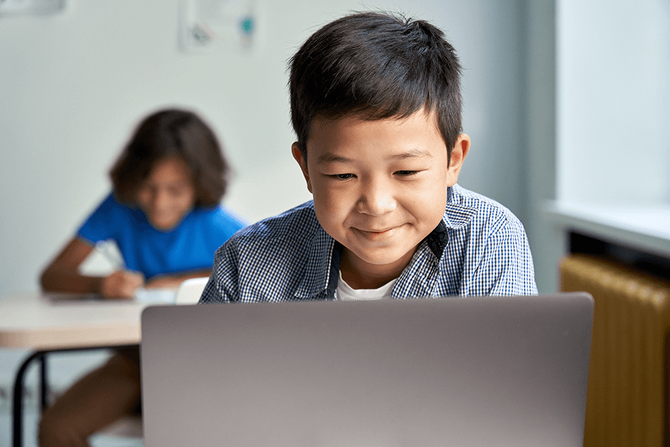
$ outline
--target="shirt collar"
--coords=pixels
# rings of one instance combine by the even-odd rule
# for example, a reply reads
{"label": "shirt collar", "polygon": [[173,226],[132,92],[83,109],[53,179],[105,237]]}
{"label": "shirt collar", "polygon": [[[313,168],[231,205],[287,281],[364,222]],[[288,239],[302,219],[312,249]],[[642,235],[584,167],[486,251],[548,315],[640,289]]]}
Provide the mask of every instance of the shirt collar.
{"label": "shirt collar", "polygon": [[[337,283],[341,246],[317,223],[317,228],[309,245],[309,251],[303,275],[295,293],[296,299],[333,299]],[[435,265],[438,264],[449,241],[449,230],[458,229],[468,225],[477,211],[474,207],[464,205],[457,186],[448,188],[446,209],[442,219],[434,230],[426,237],[425,242],[435,258]],[[423,241],[419,246],[418,252],[422,251]]]}
{"label": "shirt collar", "polygon": [[460,193],[461,189],[457,184],[452,187],[448,187],[447,202],[444,215],[442,220],[446,228],[453,229],[458,229],[469,225],[473,217],[477,212],[476,208],[464,204],[464,196]]}
{"label": "shirt collar", "polygon": [[309,244],[309,248],[305,267],[303,271],[303,275],[295,292],[296,299],[321,299],[332,298],[334,293],[333,289],[337,284],[337,277],[333,278],[333,270],[336,274],[339,269],[339,253],[334,249],[336,242],[319,224]]}
{"label": "shirt collar", "polygon": [[443,253],[449,242],[449,230],[455,230],[469,225],[477,211],[474,207],[469,206],[462,204],[462,197],[459,191],[459,187],[455,185],[454,187],[449,187],[447,194],[447,202],[442,219],[437,226],[426,238],[427,245],[438,260],[441,258]]}

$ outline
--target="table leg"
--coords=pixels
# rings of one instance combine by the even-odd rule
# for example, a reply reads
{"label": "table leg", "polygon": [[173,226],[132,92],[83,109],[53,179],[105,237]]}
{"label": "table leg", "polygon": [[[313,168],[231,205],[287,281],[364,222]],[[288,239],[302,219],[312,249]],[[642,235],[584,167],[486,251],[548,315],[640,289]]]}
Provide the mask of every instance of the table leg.
{"label": "table leg", "polygon": [[14,385],[13,398],[13,447],[22,447],[23,421],[23,397],[25,374],[31,362],[36,359],[42,359],[45,353],[44,351],[36,351],[27,358],[21,365],[17,373]]}
{"label": "table leg", "polygon": [[39,358],[40,368],[40,407],[41,413],[45,411],[48,407],[49,388],[47,379],[48,375],[47,364],[47,354],[45,353]]}
{"label": "table leg", "polygon": [[56,349],[36,351],[24,360],[17,373],[14,384],[12,422],[13,430],[12,434],[13,442],[13,447],[22,447],[23,423],[23,396],[25,376],[29,365],[33,360],[38,359],[40,363],[40,397],[41,411],[44,411],[48,406],[48,393],[47,364],[46,357],[48,353],[59,352],[68,352],[83,351],[105,349],[124,349],[138,346],[136,345],[123,345],[119,346],[94,346],[79,348],[74,348]]}

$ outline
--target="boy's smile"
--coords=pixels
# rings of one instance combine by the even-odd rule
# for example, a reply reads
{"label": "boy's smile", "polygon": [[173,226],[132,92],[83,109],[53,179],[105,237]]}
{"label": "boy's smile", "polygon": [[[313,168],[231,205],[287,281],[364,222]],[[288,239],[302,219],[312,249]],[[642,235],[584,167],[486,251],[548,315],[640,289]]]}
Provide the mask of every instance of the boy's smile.
{"label": "boy's smile", "polygon": [[300,165],[314,199],[314,207],[318,220],[327,233],[345,247],[340,266],[344,280],[354,288],[376,288],[397,277],[409,262],[419,243],[437,227],[445,211],[448,187],[456,183],[463,159],[469,148],[469,138],[462,133],[453,149],[451,163],[448,159],[446,146],[437,126],[435,115],[422,110],[404,119],[363,120],[355,115],[332,120],[319,117],[314,118],[307,143],[307,160],[302,156],[297,144],[293,144],[293,154]]}

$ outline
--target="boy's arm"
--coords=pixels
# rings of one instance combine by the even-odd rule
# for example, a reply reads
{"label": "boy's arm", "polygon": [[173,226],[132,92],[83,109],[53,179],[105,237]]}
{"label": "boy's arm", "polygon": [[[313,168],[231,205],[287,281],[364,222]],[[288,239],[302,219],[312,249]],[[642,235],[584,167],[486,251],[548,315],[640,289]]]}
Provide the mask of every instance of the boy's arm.
{"label": "boy's arm", "polygon": [[487,239],[486,244],[480,264],[474,273],[469,295],[491,295],[495,296],[512,295],[533,295],[538,293],[535,281],[533,261],[525,231],[521,222],[515,218],[501,220]]}

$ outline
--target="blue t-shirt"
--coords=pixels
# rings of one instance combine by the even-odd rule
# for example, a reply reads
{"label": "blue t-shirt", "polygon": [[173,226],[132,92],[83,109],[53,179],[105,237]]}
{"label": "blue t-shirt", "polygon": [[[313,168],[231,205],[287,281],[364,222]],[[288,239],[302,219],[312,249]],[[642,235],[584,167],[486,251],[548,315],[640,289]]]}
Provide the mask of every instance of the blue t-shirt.
{"label": "blue t-shirt", "polygon": [[76,233],[78,237],[92,244],[112,240],[117,244],[122,255],[127,269],[143,273],[146,279],[162,274],[171,274],[196,270],[208,270],[212,268],[215,251],[238,230],[246,225],[222,206],[207,208],[196,208],[189,212],[176,227],[165,231],[154,228],[147,219],[143,211],[120,204],[111,193],[88,218]]}

